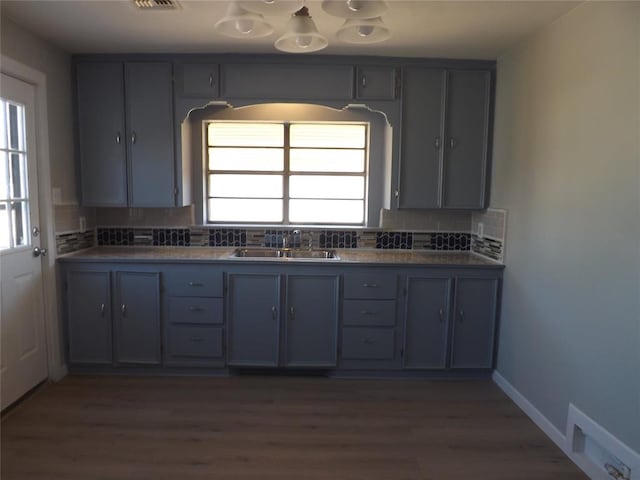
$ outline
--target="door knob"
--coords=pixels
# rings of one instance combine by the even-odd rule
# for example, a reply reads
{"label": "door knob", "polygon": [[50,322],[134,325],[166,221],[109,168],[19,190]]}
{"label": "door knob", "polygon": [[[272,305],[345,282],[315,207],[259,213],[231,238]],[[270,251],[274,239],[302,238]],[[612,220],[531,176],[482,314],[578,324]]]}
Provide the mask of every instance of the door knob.
{"label": "door knob", "polygon": [[33,255],[34,257],[45,256],[47,255],[47,249],[41,248],[37,246],[33,248]]}

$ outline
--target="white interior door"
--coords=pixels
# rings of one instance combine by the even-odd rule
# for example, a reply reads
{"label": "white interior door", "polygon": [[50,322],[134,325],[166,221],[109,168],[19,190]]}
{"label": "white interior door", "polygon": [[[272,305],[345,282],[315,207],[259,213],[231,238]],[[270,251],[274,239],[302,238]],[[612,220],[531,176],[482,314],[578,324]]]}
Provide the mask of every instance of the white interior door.
{"label": "white interior door", "polygon": [[48,374],[45,333],[43,287],[39,228],[38,193],[35,130],[35,91],[33,86],[2,73],[0,85],[0,346],[0,397],[1,409],[5,408],[46,378]]}

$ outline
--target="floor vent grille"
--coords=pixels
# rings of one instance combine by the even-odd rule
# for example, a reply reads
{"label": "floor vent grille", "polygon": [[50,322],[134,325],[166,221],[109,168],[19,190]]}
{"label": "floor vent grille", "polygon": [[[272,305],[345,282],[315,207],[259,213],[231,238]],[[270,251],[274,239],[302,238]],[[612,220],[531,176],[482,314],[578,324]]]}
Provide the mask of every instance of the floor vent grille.
{"label": "floor vent grille", "polygon": [[179,8],[179,3],[175,0],[133,0],[134,5],[141,10],[175,10]]}

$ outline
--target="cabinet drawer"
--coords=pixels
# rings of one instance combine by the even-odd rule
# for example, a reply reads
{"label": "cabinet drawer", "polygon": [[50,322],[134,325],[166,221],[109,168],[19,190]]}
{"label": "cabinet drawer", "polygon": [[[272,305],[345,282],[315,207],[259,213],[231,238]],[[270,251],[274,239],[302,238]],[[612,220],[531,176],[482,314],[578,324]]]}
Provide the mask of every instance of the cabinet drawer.
{"label": "cabinet drawer", "polygon": [[163,279],[163,283],[166,294],[170,296],[188,296],[211,297],[221,297],[223,294],[223,279],[222,272],[215,268],[209,268],[201,266],[195,266],[191,267],[177,267],[164,270]]}
{"label": "cabinet drawer", "polygon": [[396,305],[395,300],[345,300],[343,305],[344,325],[359,326],[395,326],[395,313]]}
{"label": "cabinet drawer", "polygon": [[223,329],[219,327],[193,326],[181,325],[170,325],[168,335],[168,353],[170,357],[187,357],[210,358],[220,358],[223,354]]}
{"label": "cabinet drawer", "polygon": [[392,360],[395,358],[394,337],[394,330],[382,328],[367,328],[347,327],[343,329],[342,350],[342,358],[346,360]]}
{"label": "cabinet drawer", "polygon": [[351,273],[345,274],[344,281],[344,298],[367,299],[394,299],[396,296],[396,275],[380,272],[362,272],[360,273]]}
{"label": "cabinet drawer", "polygon": [[169,322],[175,324],[186,323],[209,324],[219,324],[223,323],[223,298],[181,297],[171,297],[168,299],[169,307]]}

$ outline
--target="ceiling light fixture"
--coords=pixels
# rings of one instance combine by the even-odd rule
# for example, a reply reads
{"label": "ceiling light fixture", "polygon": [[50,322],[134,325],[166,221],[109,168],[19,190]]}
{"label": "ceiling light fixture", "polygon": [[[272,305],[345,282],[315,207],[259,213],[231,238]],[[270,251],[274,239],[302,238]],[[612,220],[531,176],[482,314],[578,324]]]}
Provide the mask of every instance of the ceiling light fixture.
{"label": "ceiling light fixture", "polygon": [[287,32],[275,42],[275,47],[279,50],[290,53],[301,53],[318,51],[325,48],[328,44],[328,40],[323,35],[319,33],[307,7],[302,7],[292,15],[287,25]]}
{"label": "ceiling light fixture", "polygon": [[[215,24],[215,30],[222,34],[236,38],[257,38],[272,34],[273,28],[264,19],[263,15],[280,15],[294,12],[286,25],[286,33],[276,40],[275,49],[290,53],[308,53],[325,49],[328,44],[327,38],[319,32],[303,0],[238,0],[230,3],[226,16]],[[358,44],[370,44],[387,40],[390,36],[390,30],[384,24],[380,15],[387,10],[387,3],[383,0],[323,0],[322,7],[326,13],[346,20],[337,32],[336,37],[343,42]]]}
{"label": "ceiling light fixture", "polygon": [[381,42],[390,38],[390,31],[383,23],[380,17],[364,19],[346,19],[342,27],[338,30],[336,35],[339,40],[349,43],[353,43],[368,44]]}
{"label": "ceiling light fixture", "polygon": [[272,26],[266,22],[261,14],[249,11],[243,8],[234,1],[229,6],[226,15],[214,25],[214,29],[221,34],[235,38],[258,38],[270,35],[273,31]]}

